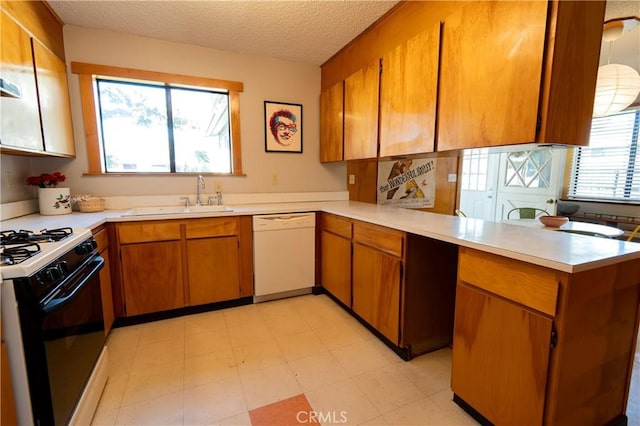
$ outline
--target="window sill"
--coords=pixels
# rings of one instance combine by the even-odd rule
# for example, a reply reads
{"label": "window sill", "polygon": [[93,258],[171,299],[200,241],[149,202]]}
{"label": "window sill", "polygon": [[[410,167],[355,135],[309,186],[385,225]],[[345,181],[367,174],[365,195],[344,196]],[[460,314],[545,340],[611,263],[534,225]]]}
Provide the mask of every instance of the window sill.
{"label": "window sill", "polygon": [[229,173],[207,173],[203,172],[201,173],[197,172],[181,173],[159,172],[140,172],[118,173],[95,173],[87,172],[82,174],[82,176],[91,177],[103,177],[107,176],[112,177],[171,177],[194,176],[198,176],[200,175],[204,176],[227,177],[246,177],[247,175],[241,172]]}
{"label": "window sill", "polygon": [[560,198],[559,201],[564,202],[583,202],[603,204],[621,205],[628,206],[640,206],[640,201],[633,201],[611,200],[596,199],[580,198]]}

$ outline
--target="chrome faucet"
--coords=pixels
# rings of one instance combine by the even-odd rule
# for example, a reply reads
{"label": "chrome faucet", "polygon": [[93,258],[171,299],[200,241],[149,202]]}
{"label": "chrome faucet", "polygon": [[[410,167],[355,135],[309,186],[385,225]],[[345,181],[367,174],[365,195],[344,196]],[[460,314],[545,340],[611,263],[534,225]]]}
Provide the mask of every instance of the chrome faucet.
{"label": "chrome faucet", "polygon": [[201,200],[201,189],[205,189],[205,184],[204,179],[202,175],[198,175],[197,177],[196,192],[196,197],[195,206],[199,206],[203,204]]}

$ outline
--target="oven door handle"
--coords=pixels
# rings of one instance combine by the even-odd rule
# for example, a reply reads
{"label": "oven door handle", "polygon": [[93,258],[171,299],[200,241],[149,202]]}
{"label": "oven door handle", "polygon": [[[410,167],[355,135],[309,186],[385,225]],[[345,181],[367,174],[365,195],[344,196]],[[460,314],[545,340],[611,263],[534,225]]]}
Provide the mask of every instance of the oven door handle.
{"label": "oven door handle", "polygon": [[51,299],[44,304],[42,306],[43,311],[48,314],[64,306],[67,302],[71,301],[74,297],[94,275],[96,273],[104,266],[104,258],[98,255],[85,264],[78,272],[70,276],[60,287],[66,290],[64,296]]}

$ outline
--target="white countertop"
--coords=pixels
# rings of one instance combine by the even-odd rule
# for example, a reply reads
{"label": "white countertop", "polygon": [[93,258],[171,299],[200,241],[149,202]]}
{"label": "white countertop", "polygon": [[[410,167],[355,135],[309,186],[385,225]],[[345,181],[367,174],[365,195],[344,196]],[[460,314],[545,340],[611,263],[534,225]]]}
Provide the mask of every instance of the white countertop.
{"label": "white countertop", "polygon": [[640,259],[640,244],[623,241],[556,232],[504,223],[499,223],[372,204],[348,201],[329,201],[325,202],[305,202],[229,205],[234,211],[226,212],[172,214],[149,216],[122,216],[127,210],[107,210],[97,213],[76,213],[54,216],[29,215],[3,221],[1,230],[16,229],[39,230],[45,228],[70,226],[74,228],[94,228],[106,222],[122,222],[148,220],[188,219],[192,218],[316,211],[327,212],[392,228],[515,259],[561,271],[573,273],[633,259]]}
{"label": "white countertop", "polygon": [[506,223],[522,226],[525,226],[552,231],[564,231],[569,232],[573,231],[582,232],[589,232],[598,233],[609,238],[618,238],[624,234],[623,230],[615,227],[591,223],[586,222],[570,221],[558,227],[548,227],[544,225],[537,219],[513,219],[504,221]]}

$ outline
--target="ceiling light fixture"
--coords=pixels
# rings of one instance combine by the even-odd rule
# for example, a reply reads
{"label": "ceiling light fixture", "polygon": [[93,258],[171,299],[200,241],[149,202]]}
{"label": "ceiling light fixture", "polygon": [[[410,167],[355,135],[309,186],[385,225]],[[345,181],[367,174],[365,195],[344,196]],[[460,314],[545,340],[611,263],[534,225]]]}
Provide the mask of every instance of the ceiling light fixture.
{"label": "ceiling light fixture", "polygon": [[632,30],[638,25],[637,18],[622,18],[609,21],[604,24],[603,37],[604,41],[609,43],[609,50],[607,58],[607,65],[599,66],[597,77],[594,109],[593,113],[593,117],[601,117],[616,113],[628,107],[637,97],[640,92],[640,76],[636,70],[629,66],[620,64],[609,64],[610,56],[611,46],[620,36],[624,32]]}

